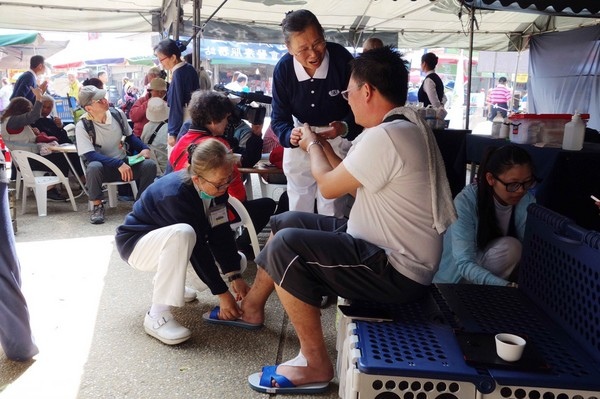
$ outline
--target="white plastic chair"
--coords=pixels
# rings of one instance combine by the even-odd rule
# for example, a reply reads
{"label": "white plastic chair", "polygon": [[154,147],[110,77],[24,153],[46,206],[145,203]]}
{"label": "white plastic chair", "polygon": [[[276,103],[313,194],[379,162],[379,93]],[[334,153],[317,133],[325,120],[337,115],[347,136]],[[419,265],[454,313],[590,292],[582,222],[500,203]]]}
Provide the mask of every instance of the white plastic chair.
{"label": "white plastic chair", "polygon": [[[137,185],[134,179],[133,181],[127,182],[120,181],[112,182],[104,182],[102,186],[106,188],[108,195],[108,201],[109,207],[113,208],[117,206],[118,202],[118,185],[130,184],[131,188],[134,198],[136,198],[138,193]],[[86,165],[82,156],[80,156],[80,162],[85,175],[86,173]],[[89,210],[93,210],[93,202],[89,200]]]}
{"label": "white plastic chair", "polygon": [[108,197],[108,201],[109,207],[113,208],[117,206],[118,200],[118,185],[130,184],[134,199],[137,198],[138,192],[137,185],[134,179],[133,181],[128,182],[124,182],[120,181],[116,182],[104,182],[103,185],[107,189]]}
{"label": "white plastic chair", "polygon": [[252,221],[248,212],[242,203],[237,199],[229,195],[229,203],[234,209],[239,216],[242,221],[235,223],[231,223],[231,227],[235,232],[242,227],[245,227],[248,231],[251,242],[251,244],[255,257],[260,253],[260,248],[256,231]]}
{"label": "white plastic chair", "polygon": [[[74,211],[76,212],[77,208],[72,190],[71,190],[68,179],[54,163],[39,155],[31,152],[20,150],[14,150],[10,152],[18,166],[21,173],[23,186],[22,213],[25,212],[28,193],[27,188],[33,188],[36,199],[38,212],[39,216],[47,216],[47,191],[48,187],[58,184],[63,184],[68,193],[70,201]],[[45,165],[56,176],[38,176],[39,171],[33,171],[29,163],[29,159],[35,160]]]}
{"label": "white plastic chair", "polygon": [[266,197],[271,198],[276,201],[278,201],[280,196],[287,190],[287,184],[270,183],[265,180],[263,176],[259,176],[259,179],[262,197]]}
{"label": "white plastic chair", "polygon": [[[19,168],[18,163],[13,157],[12,162],[16,170],[15,180],[16,184],[16,191],[15,189],[16,195],[16,199],[18,200],[20,199],[21,191],[22,180],[23,180],[20,169]],[[33,171],[34,175],[39,176],[43,176],[48,172],[42,171]]]}

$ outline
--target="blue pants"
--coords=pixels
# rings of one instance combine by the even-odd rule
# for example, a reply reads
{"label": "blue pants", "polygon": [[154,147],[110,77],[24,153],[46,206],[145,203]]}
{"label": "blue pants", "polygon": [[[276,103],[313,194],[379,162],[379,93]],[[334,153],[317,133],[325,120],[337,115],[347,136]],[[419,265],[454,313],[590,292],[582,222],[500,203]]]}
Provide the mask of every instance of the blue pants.
{"label": "blue pants", "polygon": [[20,265],[16,253],[14,234],[10,217],[8,197],[8,184],[0,182],[0,208],[1,213],[0,224],[0,240],[2,247],[0,254],[0,343],[7,357],[12,360],[23,361],[29,360],[38,353],[38,349],[33,340],[26,301],[21,291]]}

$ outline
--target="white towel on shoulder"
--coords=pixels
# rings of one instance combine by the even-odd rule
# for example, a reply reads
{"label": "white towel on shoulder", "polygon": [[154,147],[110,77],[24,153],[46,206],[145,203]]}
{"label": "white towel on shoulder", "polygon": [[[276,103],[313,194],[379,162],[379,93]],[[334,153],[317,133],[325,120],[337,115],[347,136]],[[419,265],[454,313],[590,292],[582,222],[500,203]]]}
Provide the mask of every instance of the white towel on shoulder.
{"label": "white towel on shoulder", "polygon": [[424,135],[428,151],[428,166],[432,197],[431,199],[434,223],[432,227],[440,234],[444,233],[447,228],[457,219],[457,216],[445,170],[445,166],[434,135],[431,129],[426,122],[418,113],[415,109],[408,107],[397,107],[385,115],[384,119],[394,115],[402,115],[411,122],[417,125],[420,130]]}

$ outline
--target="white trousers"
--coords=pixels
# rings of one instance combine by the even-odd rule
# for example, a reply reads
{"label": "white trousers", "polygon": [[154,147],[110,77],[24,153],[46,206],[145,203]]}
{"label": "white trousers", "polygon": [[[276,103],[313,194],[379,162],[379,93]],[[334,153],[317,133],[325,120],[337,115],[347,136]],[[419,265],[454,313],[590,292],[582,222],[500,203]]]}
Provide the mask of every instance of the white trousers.
{"label": "white trousers", "polygon": [[[283,169],[287,179],[287,192],[289,200],[289,210],[294,211],[314,212],[314,200],[317,199],[317,210],[319,214],[330,216],[343,217],[345,209],[345,198],[342,202],[335,199],[325,199],[318,189],[317,184],[311,172],[310,163],[310,158],[306,152],[300,148],[285,148],[283,158]],[[341,158],[344,158],[352,143],[340,137],[338,137],[329,141],[335,153]]]}
{"label": "white trousers", "polygon": [[504,236],[491,241],[486,247],[484,251],[478,252],[478,263],[495,275],[504,279],[507,279],[520,261],[522,253],[522,243],[517,239],[510,236]]}
{"label": "white trousers", "polygon": [[194,229],[188,224],[180,223],[154,230],[148,233],[139,240],[129,258],[128,263],[137,270],[146,271],[155,271],[154,286],[152,303],[179,307],[184,305],[184,290],[186,278],[186,271],[191,265],[189,261],[196,242],[196,235]]}

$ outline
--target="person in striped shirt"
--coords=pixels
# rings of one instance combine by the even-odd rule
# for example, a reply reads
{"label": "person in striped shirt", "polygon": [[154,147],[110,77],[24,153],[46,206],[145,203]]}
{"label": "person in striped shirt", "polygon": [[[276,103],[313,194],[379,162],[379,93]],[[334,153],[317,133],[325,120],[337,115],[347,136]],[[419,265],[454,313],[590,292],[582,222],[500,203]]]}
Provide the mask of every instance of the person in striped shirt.
{"label": "person in striped shirt", "polygon": [[511,100],[512,96],[510,89],[506,86],[507,80],[505,77],[500,77],[498,81],[498,85],[494,88],[489,91],[487,101],[490,106],[491,106],[491,110],[488,115],[489,121],[493,120],[498,111],[505,118],[509,109],[509,104]]}

